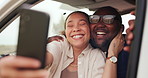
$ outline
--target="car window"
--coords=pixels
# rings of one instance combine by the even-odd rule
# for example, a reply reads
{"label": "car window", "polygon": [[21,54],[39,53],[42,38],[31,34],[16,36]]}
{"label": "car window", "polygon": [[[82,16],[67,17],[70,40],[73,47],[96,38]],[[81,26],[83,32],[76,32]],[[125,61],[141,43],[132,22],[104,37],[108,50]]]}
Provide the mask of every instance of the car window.
{"label": "car window", "polygon": [[[51,36],[59,34],[64,30],[64,21],[67,15],[73,11],[77,11],[78,10],[83,11],[89,14],[89,15],[93,14],[93,11],[90,11],[86,8],[81,9],[79,8],[73,7],[69,5],[62,3],[50,0],[44,0],[46,1],[42,1],[42,2],[37,4],[31,8],[31,9],[40,11],[48,13],[50,16],[50,25],[49,30],[48,37]],[[19,23],[19,17],[16,19],[5,28],[0,34],[0,54],[9,53],[15,53],[16,51],[17,41],[18,37]],[[123,23],[125,26],[126,29],[128,26],[128,21],[129,19],[133,19],[136,17],[129,15],[131,14],[127,14],[122,16],[123,20]],[[0,7],[2,7],[1,5]]]}
{"label": "car window", "polygon": [[12,53],[16,52],[16,48],[18,35],[19,21],[19,16],[17,19],[13,21],[10,25],[5,28],[4,31],[1,32],[0,37],[0,54],[3,54]]}

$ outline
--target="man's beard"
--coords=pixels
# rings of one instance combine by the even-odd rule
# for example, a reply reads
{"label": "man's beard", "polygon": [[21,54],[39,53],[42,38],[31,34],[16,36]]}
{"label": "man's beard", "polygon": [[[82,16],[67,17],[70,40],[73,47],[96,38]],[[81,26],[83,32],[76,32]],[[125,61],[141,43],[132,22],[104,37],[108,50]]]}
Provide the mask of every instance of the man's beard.
{"label": "man's beard", "polygon": [[90,39],[90,43],[92,47],[101,49],[103,52],[107,52],[109,47],[109,45],[111,41],[110,39],[107,39],[103,41],[103,42],[98,44],[97,41],[96,41],[93,39],[94,40]]}
{"label": "man's beard", "polygon": [[100,44],[98,44],[98,48],[100,48],[103,52],[107,52],[110,44],[111,40],[107,39],[105,40]]}

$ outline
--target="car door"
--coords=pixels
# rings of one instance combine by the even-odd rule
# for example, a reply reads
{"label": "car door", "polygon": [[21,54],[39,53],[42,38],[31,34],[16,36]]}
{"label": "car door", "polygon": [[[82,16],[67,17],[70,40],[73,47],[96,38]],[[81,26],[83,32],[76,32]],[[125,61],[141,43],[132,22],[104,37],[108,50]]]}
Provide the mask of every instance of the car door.
{"label": "car door", "polygon": [[131,50],[129,60],[127,75],[127,78],[146,78],[148,77],[147,73],[148,73],[147,71],[148,67],[148,61],[147,63],[148,55],[147,57],[148,53],[147,51],[148,41],[148,29],[147,31],[148,27],[148,21],[147,23],[148,19],[148,9],[147,2],[148,4],[147,0],[137,0],[136,3],[137,3],[136,14],[135,27],[133,32],[134,34],[134,38],[131,46]]}

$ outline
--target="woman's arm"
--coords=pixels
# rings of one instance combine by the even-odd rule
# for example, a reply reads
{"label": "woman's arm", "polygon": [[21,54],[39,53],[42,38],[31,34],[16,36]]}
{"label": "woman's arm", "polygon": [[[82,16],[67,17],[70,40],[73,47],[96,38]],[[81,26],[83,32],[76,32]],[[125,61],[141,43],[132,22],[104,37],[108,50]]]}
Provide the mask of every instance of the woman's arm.
{"label": "woman's arm", "polygon": [[50,66],[52,64],[53,60],[53,55],[49,52],[47,52],[46,55],[46,67],[47,65]]}
{"label": "woman's arm", "polygon": [[[120,51],[123,49],[124,45],[124,36],[123,38],[121,31],[112,41],[109,47],[108,51],[108,55],[106,61],[105,68],[104,69],[103,78],[117,78],[117,63],[114,62],[109,59],[113,56],[113,57],[116,57],[117,58]],[[114,58],[115,62],[117,60]]]}

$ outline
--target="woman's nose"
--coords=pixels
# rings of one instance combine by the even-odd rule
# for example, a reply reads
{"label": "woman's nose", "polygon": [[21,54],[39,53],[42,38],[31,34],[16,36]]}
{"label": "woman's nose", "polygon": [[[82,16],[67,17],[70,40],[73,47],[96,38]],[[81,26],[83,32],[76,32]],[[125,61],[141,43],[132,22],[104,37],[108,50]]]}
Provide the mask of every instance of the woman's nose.
{"label": "woman's nose", "polygon": [[75,32],[80,31],[80,27],[78,26],[74,26],[73,32],[74,31]]}

